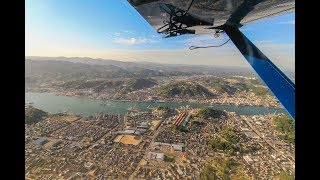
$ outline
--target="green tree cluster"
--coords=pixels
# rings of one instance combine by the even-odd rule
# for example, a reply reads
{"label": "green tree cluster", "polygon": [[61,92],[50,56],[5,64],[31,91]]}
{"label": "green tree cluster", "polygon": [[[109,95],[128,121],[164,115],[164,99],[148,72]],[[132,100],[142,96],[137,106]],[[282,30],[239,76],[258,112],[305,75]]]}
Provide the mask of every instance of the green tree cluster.
{"label": "green tree cluster", "polygon": [[294,121],[287,115],[281,115],[274,118],[274,122],[276,126],[276,130],[277,130],[283,134],[278,137],[285,141],[291,143],[295,144],[295,121]]}
{"label": "green tree cluster", "polygon": [[280,172],[278,176],[280,180],[294,180],[295,179],[294,176],[288,174],[288,173],[281,171],[283,172]]}
{"label": "green tree cluster", "polygon": [[160,106],[156,109],[159,110],[161,110],[167,112],[169,111],[169,107],[167,106]]}
{"label": "green tree cluster", "polygon": [[223,138],[217,137],[217,136],[212,139],[209,143],[209,147],[215,149],[224,151],[232,155],[237,152],[242,153],[246,153],[250,151],[255,151],[254,147],[252,148],[247,148],[240,146],[242,145],[237,145],[240,139],[239,135],[237,135],[236,130],[232,128],[224,128],[220,133]]}
{"label": "green tree cluster", "polygon": [[187,127],[183,126],[172,125],[171,127],[173,131],[180,132],[189,132],[189,129]]}
{"label": "green tree cluster", "polygon": [[224,111],[218,110],[211,108],[203,108],[199,110],[196,116],[206,119],[213,118],[220,118],[222,116],[226,116],[226,113]]}
{"label": "green tree cluster", "polygon": [[223,166],[223,170],[222,171],[224,175],[229,175],[235,173],[236,169],[237,166],[239,165],[234,159],[230,158],[228,159],[224,162],[223,163],[222,168]]}
{"label": "green tree cluster", "polygon": [[216,172],[216,171],[213,167],[212,165],[208,164],[204,166],[204,168],[200,174],[200,179],[203,180],[213,180],[217,179]]}
{"label": "green tree cluster", "polygon": [[267,94],[271,95],[268,89],[269,88],[263,87],[255,87],[253,85],[251,89],[252,91],[255,95],[260,96],[269,95]]}
{"label": "green tree cluster", "polygon": [[237,172],[237,168],[240,164],[235,160],[233,158],[229,158],[226,160],[215,160],[214,163],[216,168],[210,164],[206,164],[204,168],[201,172],[200,175],[200,179],[202,180],[206,180],[225,179],[231,179],[231,175],[235,175]]}
{"label": "green tree cluster", "polygon": [[161,88],[159,95],[166,97],[173,97],[177,95],[177,96],[186,97],[191,97],[200,96],[202,97],[204,95],[208,97],[212,97],[215,95],[209,91],[209,90],[202,86],[197,84],[192,84],[185,82],[178,82],[176,83],[172,83]]}
{"label": "green tree cluster", "polygon": [[146,79],[142,78],[133,78],[129,80],[125,82],[125,83],[127,87],[126,89],[129,90],[137,90],[151,87],[157,84],[156,81],[150,78]]}
{"label": "green tree cluster", "polygon": [[235,143],[239,142],[239,138],[234,129],[230,128],[227,128],[223,130],[222,129],[221,133],[226,140],[230,142]]}
{"label": "green tree cluster", "polygon": [[25,109],[25,124],[29,124],[38,122],[38,121],[42,120],[43,117],[47,116],[47,113],[39,109],[32,107],[28,107],[30,108]]}
{"label": "green tree cluster", "polygon": [[212,139],[209,143],[209,147],[213,149],[222,150],[229,153],[229,154],[233,154],[241,149],[236,146],[232,145],[230,142],[219,139],[221,138],[216,137]]}
{"label": "green tree cluster", "polygon": [[164,161],[167,162],[175,162],[175,157],[170,155],[164,155]]}

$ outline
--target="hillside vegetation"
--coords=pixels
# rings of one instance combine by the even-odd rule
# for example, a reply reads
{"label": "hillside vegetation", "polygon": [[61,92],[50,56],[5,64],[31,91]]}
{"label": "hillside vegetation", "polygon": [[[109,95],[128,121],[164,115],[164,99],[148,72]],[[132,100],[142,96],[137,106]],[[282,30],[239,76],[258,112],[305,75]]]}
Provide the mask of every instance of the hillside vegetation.
{"label": "hillside vegetation", "polygon": [[287,142],[292,143],[294,144],[295,142],[295,121],[294,121],[287,115],[281,115],[274,118],[274,122],[276,126],[276,131],[277,129],[280,133],[279,138]]}
{"label": "hillside vegetation", "polygon": [[271,94],[268,88],[258,79],[249,79],[235,78],[238,82],[229,83],[226,79],[218,78],[212,78],[210,79],[205,80],[206,85],[210,87],[214,90],[220,93],[226,93],[229,95],[233,95],[240,92],[246,92],[250,91],[254,93],[256,96],[260,96],[271,95]]}
{"label": "hillside vegetation", "polygon": [[41,121],[43,117],[47,116],[47,113],[39,109],[33,107],[29,107],[25,109],[25,124],[29,124],[34,123]]}
{"label": "hillside vegetation", "polygon": [[211,163],[206,164],[200,174],[200,179],[203,180],[210,180],[221,179],[225,180],[234,179],[248,179],[248,177],[242,173],[244,167],[238,162],[235,159],[229,158],[225,159],[217,159],[215,160]]}
{"label": "hillside vegetation", "polygon": [[98,92],[99,92],[106,89],[113,89],[123,93],[125,93],[151,87],[155,85],[156,85],[156,81],[152,79],[134,78],[126,80],[98,80],[84,81],[80,80],[68,81],[64,83],[59,85],[58,84],[54,85],[57,86],[61,87],[65,89],[93,89],[93,91]]}
{"label": "hillside vegetation", "polygon": [[211,108],[203,108],[201,109],[200,109],[196,115],[196,116],[204,119],[219,118],[223,116],[226,116],[226,113],[223,111]]}
{"label": "hillside vegetation", "polygon": [[149,79],[138,78],[134,78],[132,79],[131,79],[125,82],[126,90],[130,91],[141,90],[139,89],[149,88],[157,84],[155,80],[149,78]]}
{"label": "hillside vegetation", "polygon": [[179,82],[175,83],[172,83],[162,87],[159,94],[160,96],[169,98],[173,97],[188,98],[192,97],[195,98],[211,98],[215,96],[215,94],[211,93],[209,90],[202,86],[201,85],[184,82]]}

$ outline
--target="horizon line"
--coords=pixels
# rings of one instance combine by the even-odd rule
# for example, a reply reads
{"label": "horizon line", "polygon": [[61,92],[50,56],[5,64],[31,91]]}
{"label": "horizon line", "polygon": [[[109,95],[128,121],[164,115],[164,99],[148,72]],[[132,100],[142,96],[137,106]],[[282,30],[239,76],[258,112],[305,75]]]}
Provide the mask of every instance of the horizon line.
{"label": "horizon line", "polygon": [[[199,64],[177,64],[164,62],[162,63],[158,62],[144,61],[128,61],[118,60],[102,58],[96,58],[84,56],[83,57],[79,56],[37,56],[33,55],[31,56],[29,55],[24,57],[27,58],[25,59],[34,57],[39,58],[75,58],[83,58],[83,59],[87,58],[93,60],[106,60],[119,62],[126,63],[148,63],[157,64],[164,65],[162,64],[169,65],[175,65],[192,66],[208,66],[222,68],[220,67],[227,68],[237,68],[246,69],[250,69],[250,67],[236,66],[221,65],[217,65]],[[54,60],[52,61],[56,61],[58,60]],[[35,60],[34,58],[33,60]]]}

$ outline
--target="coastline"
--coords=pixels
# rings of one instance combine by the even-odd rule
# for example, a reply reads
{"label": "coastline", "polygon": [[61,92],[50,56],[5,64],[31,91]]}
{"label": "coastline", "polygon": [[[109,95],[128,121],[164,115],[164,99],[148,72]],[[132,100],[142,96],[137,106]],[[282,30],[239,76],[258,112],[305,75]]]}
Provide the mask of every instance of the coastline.
{"label": "coastline", "polygon": [[[65,93],[52,91],[42,90],[38,90],[40,91],[34,90],[25,90],[25,93],[47,93],[52,94],[58,96],[74,97],[79,98],[83,98],[95,100],[109,101],[122,102],[138,102],[145,103],[143,102],[167,103],[194,103],[206,105],[210,106],[219,105],[231,105],[239,107],[255,107],[274,108],[279,108],[283,109],[283,107],[279,104],[276,105],[278,106],[270,106],[261,104],[257,105],[252,105],[245,103],[225,103],[213,102],[213,99],[207,100],[179,100],[175,99],[171,100],[145,100],[125,99],[117,99],[107,98],[109,99],[104,98],[88,96],[74,94],[74,95],[67,94],[71,92],[63,92]],[[203,102],[205,101],[212,101],[210,102]]]}

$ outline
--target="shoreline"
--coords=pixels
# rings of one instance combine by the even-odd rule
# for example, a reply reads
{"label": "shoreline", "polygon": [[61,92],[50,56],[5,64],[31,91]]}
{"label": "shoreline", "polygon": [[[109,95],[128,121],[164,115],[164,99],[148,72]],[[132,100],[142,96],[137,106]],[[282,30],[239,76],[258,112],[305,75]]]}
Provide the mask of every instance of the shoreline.
{"label": "shoreline", "polygon": [[192,100],[182,101],[174,100],[170,101],[166,100],[129,100],[125,99],[121,100],[117,99],[111,99],[97,98],[88,96],[74,95],[69,95],[64,93],[45,91],[25,91],[25,93],[48,93],[53,94],[57,96],[74,97],[79,98],[83,98],[95,100],[107,101],[124,102],[139,102],[144,103],[148,102],[148,103],[152,102],[157,103],[193,103],[207,105],[210,107],[210,106],[219,105],[233,105],[239,107],[255,107],[274,108],[278,108],[282,109],[284,108],[280,105],[281,106],[274,106],[256,105],[239,104],[233,103],[219,103],[205,102]]}

